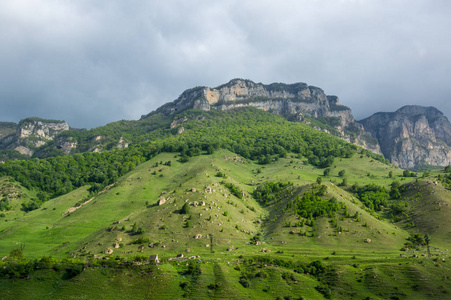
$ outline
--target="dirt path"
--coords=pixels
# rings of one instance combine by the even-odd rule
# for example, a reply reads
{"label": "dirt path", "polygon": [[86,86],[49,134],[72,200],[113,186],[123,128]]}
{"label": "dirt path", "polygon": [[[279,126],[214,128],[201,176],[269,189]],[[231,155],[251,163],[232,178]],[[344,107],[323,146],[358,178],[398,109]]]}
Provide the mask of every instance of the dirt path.
{"label": "dirt path", "polygon": [[83,206],[87,204],[93,200],[100,195],[108,191],[114,184],[112,184],[107,186],[95,196],[89,199],[83,203],[79,206],[70,207],[66,212],[61,215],[66,216],[71,213],[75,211]]}

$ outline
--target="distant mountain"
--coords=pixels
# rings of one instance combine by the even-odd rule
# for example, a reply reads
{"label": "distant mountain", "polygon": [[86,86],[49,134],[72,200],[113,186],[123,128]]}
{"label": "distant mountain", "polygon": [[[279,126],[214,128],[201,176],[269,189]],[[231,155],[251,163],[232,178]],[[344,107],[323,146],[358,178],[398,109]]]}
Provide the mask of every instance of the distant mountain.
{"label": "distant mountain", "polygon": [[64,121],[43,119],[39,118],[27,118],[19,122],[19,124],[2,122],[0,124],[0,149],[5,150],[14,150],[25,156],[32,156],[35,151],[52,140],[61,133],[70,129],[68,124]]}
{"label": "distant mountain", "polygon": [[440,111],[433,107],[411,106],[405,106],[393,113],[381,112],[377,113],[366,119],[359,121],[370,134],[378,140],[383,154],[388,160],[402,168],[417,168],[428,165],[439,166],[447,166],[451,164],[451,125],[447,118]]}

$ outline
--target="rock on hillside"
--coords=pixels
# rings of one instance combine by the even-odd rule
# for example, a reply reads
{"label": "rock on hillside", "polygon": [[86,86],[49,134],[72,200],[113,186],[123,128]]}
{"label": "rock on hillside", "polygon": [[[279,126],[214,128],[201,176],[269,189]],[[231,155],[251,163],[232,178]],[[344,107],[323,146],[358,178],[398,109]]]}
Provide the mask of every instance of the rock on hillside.
{"label": "rock on hillside", "polygon": [[417,168],[425,165],[444,166],[450,165],[451,161],[451,125],[447,118],[440,111],[433,107],[411,106],[405,106],[395,112],[391,113],[383,112],[377,113],[366,119],[359,121],[370,134],[378,140],[383,154],[387,158],[393,163],[402,168]]}
{"label": "rock on hillside", "polygon": [[363,146],[375,152],[380,153],[378,145],[369,139],[364,138],[365,133],[362,126],[354,120],[351,109],[340,104],[338,97],[334,96],[327,96],[322,89],[302,83],[287,84],[277,83],[266,85],[242,79],[234,79],[227,83],[216,88],[198,87],[184,91],[175,101],[166,104],[150,114],[142,117],[144,119],[155,113],[162,113],[168,115],[173,115],[189,109],[198,109],[206,111],[215,109],[226,110],[243,107],[253,107],[281,115],[292,120],[308,122],[304,117],[311,117],[332,126],[341,138]]}
{"label": "rock on hillside", "polygon": [[0,136],[0,149],[10,150],[13,149],[24,155],[32,156],[35,150],[44,145],[48,142],[53,140],[57,135],[64,131],[69,130],[69,125],[63,121],[41,119],[39,118],[26,118],[28,119],[21,120],[18,125],[13,123],[15,126],[10,125],[9,128],[14,127],[14,130],[10,130],[9,135]]}

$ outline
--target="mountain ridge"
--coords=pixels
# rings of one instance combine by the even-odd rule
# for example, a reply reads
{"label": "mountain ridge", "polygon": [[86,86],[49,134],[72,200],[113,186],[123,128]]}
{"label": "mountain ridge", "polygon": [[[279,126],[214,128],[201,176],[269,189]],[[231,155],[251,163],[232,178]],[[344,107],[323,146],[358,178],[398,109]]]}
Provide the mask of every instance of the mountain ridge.
{"label": "mountain ridge", "polygon": [[[264,84],[245,79],[236,78],[214,88],[200,86],[185,90],[178,98],[141,117],[139,121],[119,121],[89,130],[77,130],[69,128],[69,124],[61,125],[63,121],[28,118],[16,124],[4,122],[0,124],[0,151],[7,152],[2,154],[2,159],[32,157],[43,157],[79,153],[84,151],[99,152],[115,148],[124,148],[133,143],[139,143],[151,138],[147,133],[158,128],[177,129],[177,134],[181,134],[186,129],[182,126],[177,126],[187,121],[177,116],[190,109],[205,111],[215,110],[222,111],[246,107],[252,107],[282,116],[290,121],[307,123],[314,128],[336,136],[346,141],[360,146],[378,154],[383,154],[393,163],[403,168],[421,168],[427,165],[446,166],[451,162],[451,126],[447,118],[438,109],[431,107],[427,108],[420,106],[405,106],[392,113],[379,112],[360,121],[355,120],[350,108],[341,104],[337,96],[326,94],[323,89],[300,82],[291,84],[279,83]],[[386,133],[382,130],[390,122],[393,131],[400,126],[404,126],[403,134]],[[415,123],[422,128],[420,136],[413,129]],[[400,138],[409,139],[410,143],[400,145]],[[35,129],[23,128],[28,123],[34,124]],[[400,116],[404,116],[403,122],[391,120]],[[19,157],[10,151],[17,151],[23,156]],[[370,125],[370,120],[380,120]]]}
{"label": "mountain ridge", "polygon": [[301,82],[292,84],[278,83],[272,83],[267,85],[246,79],[233,79],[226,83],[215,88],[203,87],[197,87],[184,91],[176,100],[167,103],[151,113],[142,116],[141,121],[155,114],[162,113],[168,116],[174,115],[189,109],[197,109],[206,111],[215,110],[228,110],[243,107],[254,107],[262,110],[281,115],[292,121],[311,123],[311,119],[317,119],[329,126],[316,126],[317,129],[333,134],[347,141],[361,146],[378,154],[381,153],[379,147],[368,138],[363,128],[355,119],[350,108],[340,104],[338,96],[328,95],[319,87],[311,86]]}

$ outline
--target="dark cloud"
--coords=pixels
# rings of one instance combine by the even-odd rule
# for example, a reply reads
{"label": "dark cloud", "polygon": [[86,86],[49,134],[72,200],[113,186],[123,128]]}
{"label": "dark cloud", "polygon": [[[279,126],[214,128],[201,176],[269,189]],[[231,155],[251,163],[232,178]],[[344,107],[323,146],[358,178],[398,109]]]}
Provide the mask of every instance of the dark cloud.
{"label": "dark cloud", "polygon": [[326,93],[338,95],[342,103],[352,108],[356,118],[363,118],[377,111],[391,111],[407,104],[433,105],[451,117],[451,108],[447,102],[451,87],[451,41],[447,38],[451,22],[451,5],[449,1],[375,1],[209,1],[200,0],[190,1],[34,1],[18,0],[0,2],[0,100],[2,104],[0,121],[16,121],[29,116],[66,120],[74,127],[91,127],[122,119],[135,119],[174,99],[186,89],[197,85],[216,86],[236,77],[246,78],[259,82],[303,82],[323,88]]}

